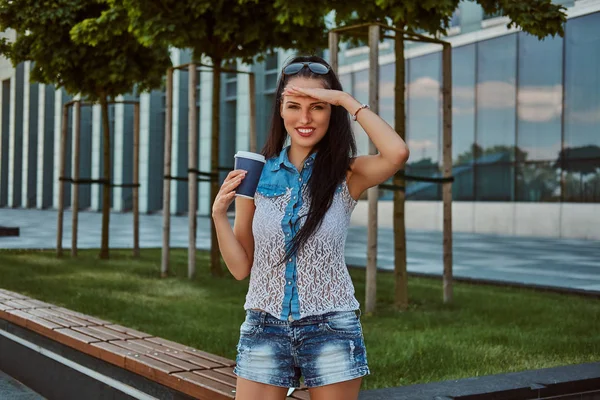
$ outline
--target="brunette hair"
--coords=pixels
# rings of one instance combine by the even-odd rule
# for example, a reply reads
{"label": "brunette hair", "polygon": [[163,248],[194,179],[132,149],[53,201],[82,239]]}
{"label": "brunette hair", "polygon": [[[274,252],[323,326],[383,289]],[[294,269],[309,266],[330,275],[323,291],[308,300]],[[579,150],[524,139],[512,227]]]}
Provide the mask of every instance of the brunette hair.
{"label": "brunette hair", "polygon": [[[306,219],[304,224],[294,237],[281,263],[298,251],[321,225],[323,217],[331,205],[338,185],[344,180],[356,153],[356,144],[352,130],[348,112],[341,106],[332,105],[329,126],[325,135],[313,150],[317,151],[310,180],[303,184],[308,185],[310,201],[310,208],[308,214],[300,217]],[[323,75],[313,73],[308,67],[303,67],[298,73],[291,75],[281,74],[278,82],[267,141],[261,152],[267,159],[278,156],[283,149],[287,134],[280,112],[283,91],[288,81],[296,77],[301,77],[320,80],[326,89],[342,90],[341,83],[331,68],[327,74]],[[312,56],[293,57],[286,65],[299,62],[316,62],[328,66],[327,62],[320,57]]]}

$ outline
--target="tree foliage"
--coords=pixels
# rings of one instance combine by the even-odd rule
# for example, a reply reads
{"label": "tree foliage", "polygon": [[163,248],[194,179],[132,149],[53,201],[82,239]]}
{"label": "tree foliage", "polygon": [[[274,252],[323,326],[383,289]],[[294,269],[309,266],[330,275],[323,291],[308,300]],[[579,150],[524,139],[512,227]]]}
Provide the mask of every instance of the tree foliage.
{"label": "tree foliage", "polygon": [[[163,0],[106,0],[114,6],[122,5],[127,11],[130,22],[129,30],[135,35],[142,44],[149,46],[161,43],[180,48],[191,48],[197,60],[203,55],[216,60],[228,61],[237,59],[250,64],[257,55],[263,55],[269,51],[278,48],[313,52],[327,45],[322,33],[326,28],[321,14],[306,15],[299,21],[284,24],[278,23],[278,11],[273,0],[203,0],[199,1]],[[314,35],[315,30],[321,35]]]}
{"label": "tree foliage", "polygon": [[[79,93],[93,101],[97,101],[103,95],[113,97],[130,92],[137,86],[142,90],[160,86],[165,69],[170,63],[167,48],[163,46],[147,47],[141,44],[127,30],[126,13],[119,14],[110,9],[105,1],[71,0],[60,0],[53,2],[50,7],[47,2],[32,0],[0,1],[0,26],[1,30],[12,29],[16,31],[17,37],[13,43],[3,38],[0,48],[0,52],[12,60],[14,65],[26,61],[33,61],[31,72],[32,80],[65,88],[72,95]],[[96,21],[103,21],[94,31],[89,29]]]}

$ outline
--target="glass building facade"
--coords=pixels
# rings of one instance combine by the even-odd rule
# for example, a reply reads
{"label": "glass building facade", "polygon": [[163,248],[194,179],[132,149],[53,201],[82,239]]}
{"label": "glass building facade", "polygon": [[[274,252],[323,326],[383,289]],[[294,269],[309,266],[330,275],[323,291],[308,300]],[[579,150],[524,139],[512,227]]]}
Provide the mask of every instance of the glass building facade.
{"label": "glass building facade", "polygon": [[[566,204],[591,204],[600,216],[600,0],[559,1],[569,7],[564,37],[548,37],[542,40],[506,26],[506,16],[484,14],[476,2],[462,1],[452,18],[448,41],[452,42],[453,118],[453,199],[456,205],[478,205],[465,229],[476,231],[488,223],[476,213],[506,212],[484,207],[491,204],[556,205],[545,211],[560,227],[574,209],[562,210]],[[58,175],[62,106],[73,98],[54,87],[29,81],[29,63],[14,67],[0,59],[0,207],[58,208]],[[441,48],[434,45],[406,42],[406,139],[412,154],[405,171],[410,176],[441,177],[442,145]],[[123,100],[140,100],[140,211],[147,213],[162,212],[165,115],[165,91],[157,90],[147,93],[126,95]],[[222,74],[219,165],[232,167],[235,151],[249,149],[249,126],[248,75],[226,73]],[[266,141],[279,71],[294,52],[279,51],[250,66],[234,63],[228,67],[255,73],[255,86],[257,142],[259,150]],[[116,183],[132,182],[132,155],[133,107],[129,105],[110,105],[112,180]],[[178,70],[174,78],[172,176],[186,176],[188,167],[188,70]],[[99,106],[81,108],[81,178],[99,178],[102,170],[102,131]],[[342,87],[364,103],[368,103],[368,47],[342,43],[339,56]],[[212,73],[198,72],[199,148],[199,170],[210,170]],[[380,93],[379,114],[393,126],[395,70],[392,41],[380,43]],[[439,204],[442,186],[427,182],[407,181],[406,193],[409,205]],[[80,185],[80,208],[96,211],[102,208],[102,193],[99,185]],[[187,214],[187,182],[171,181],[171,213]],[[114,211],[129,211],[132,207],[132,189],[116,187],[112,190],[111,206]],[[199,215],[210,215],[209,183],[199,182]],[[67,144],[67,176],[72,176],[73,117],[70,113]],[[368,152],[368,137],[356,122],[354,126],[360,155]],[[190,62],[190,52],[176,49],[171,53],[174,66]],[[392,192],[381,190],[381,204],[390,203]],[[72,187],[66,186],[65,206],[71,206]],[[498,233],[517,233],[520,228],[498,229]],[[593,235],[566,232],[566,236],[598,237]],[[580,217],[588,232],[593,229],[586,218]],[[510,219],[528,213],[516,210]]]}
{"label": "glass building facade", "polygon": [[[600,12],[568,19],[565,37],[549,37],[542,41],[524,32],[510,33],[464,45],[453,47],[452,61],[453,97],[453,198],[458,201],[541,202],[600,202]],[[441,51],[408,58],[406,65],[406,92],[407,140],[411,153],[406,173],[414,176],[441,177],[442,141],[441,87]],[[380,66],[380,115],[393,126],[394,100],[394,63]],[[406,191],[408,200],[441,200],[441,186],[429,183],[409,181]],[[368,72],[364,70],[342,75],[342,81],[350,84],[350,89],[360,102],[368,100]],[[382,198],[392,198],[390,192]]]}

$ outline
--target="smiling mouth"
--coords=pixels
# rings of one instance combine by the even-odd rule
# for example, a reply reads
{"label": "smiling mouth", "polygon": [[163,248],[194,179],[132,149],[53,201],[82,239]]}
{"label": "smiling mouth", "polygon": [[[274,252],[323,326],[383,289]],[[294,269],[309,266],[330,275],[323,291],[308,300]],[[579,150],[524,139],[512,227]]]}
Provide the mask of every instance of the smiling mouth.
{"label": "smiling mouth", "polygon": [[296,128],[296,130],[301,136],[306,137],[310,136],[315,130],[314,128]]}

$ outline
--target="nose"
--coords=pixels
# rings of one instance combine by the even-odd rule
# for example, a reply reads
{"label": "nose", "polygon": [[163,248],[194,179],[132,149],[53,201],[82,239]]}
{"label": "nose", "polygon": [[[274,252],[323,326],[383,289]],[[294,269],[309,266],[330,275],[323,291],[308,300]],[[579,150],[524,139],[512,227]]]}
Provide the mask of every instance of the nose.
{"label": "nose", "polygon": [[301,124],[308,125],[312,120],[310,108],[306,109],[303,109],[300,121]]}

